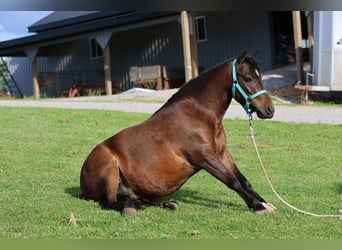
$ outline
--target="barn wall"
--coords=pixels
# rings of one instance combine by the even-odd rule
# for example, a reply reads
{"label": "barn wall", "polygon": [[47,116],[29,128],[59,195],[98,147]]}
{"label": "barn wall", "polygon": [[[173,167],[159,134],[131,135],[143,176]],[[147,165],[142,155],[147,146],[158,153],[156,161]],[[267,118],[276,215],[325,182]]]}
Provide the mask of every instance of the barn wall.
{"label": "barn wall", "polygon": [[9,70],[13,76],[18,85],[22,92],[25,96],[32,96],[33,94],[32,73],[32,67],[27,58],[28,57],[10,57],[12,58],[7,58],[7,63]]}
{"label": "barn wall", "polygon": [[[72,85],[75,82],[80,82],[86,84],[91,84],[104,83],[103,58],[94,59],[90,59],[89,42],[89,38],[84,38],[84,39],[57,45],[46,48],[48,55],[43,57],[38,57],[38,65],[39,81],[41,96],[57,97],[60,96],[63,91],[67,91]],[[21,89],[26,96],[33,96],[32,77],[32,66],[28,58],[10,58],[8,63],[11,73]]]}
{"label": "barn wall", "polygon": [[157,65],[176,66],[183,67],[183,53],[181,31],[180,26],[178,22],[169,22],[171,23],[166,23],[133,30],[126,31],[113,34],[110,42],[111,48],[111,59],[112,77],[113,85],[123,89],[127,89],[132,87],[129,77],[129,69],[133,66],[146,66]]}
{"label": "barn wall", "polygon": [[[250,53],[258,52],[258,59],[262,70],[269,70],[272,66],[271,54],[272,50],[271,39],[270,12],[196,12],[196,16],[205,16],[207,28],[207,41],[197,43],[199,66],[203,68],[208,68],[228,58],[236,57],[245,50]],[[133,66],[143,66],[160,65],[184,67],[181,27],[180,22],[175,21],[113,33],[110,40],[111,54],[111,71],[113,88],[127,89],[132,87],[129,77],[129,69]],[[67,91],[74,82],[81,82],[85,84],[104,84],[103,58],[90,59],[89,36],[82,39],[44,48],[48,53],[46,57],[38,57],[38,69],[41,87],[41,94],[53,97],[59,97],[62,91]],[[25,58],[12,58],[9,64],[11,71],[25,95],[33,96],[32,83],[32,70],[31,63]]]}
{"label": "barn wall", "polygon": [[[111,71],[113,86],[114,88],[127,89],[132,87],[129,77],[129,67],[136,66],[162,65],[183,67],[183,57],[182,40],[180,26],[178,22],[177,21],[132,30],[113,33],[110,41],[111,51]],[[38,57],[38,67],[40,88],[42,95],[58,97],[64,91],[68,90],[74,82],[81,82],[84,84],[104,84],[104,72],[103,68],[104,60],[103,58],[90,59],[89,38],[84,39],[53,46],[46,48],[49,54],[45,57]],[[24,95],[32,95],[32,67],[25,57],[20,60],[20,66],[21,70],[10,70],[14,73],[14,77],[22,88],[27,88]],[[11,63],[19,62],[18,58],[13,58]]]}
{"label": "barn wall", "polygon": [[54,46],[48,49],[48,57],[39,57],[38,62],[39,72],[42,82],[44,78],[48,82],[55,83],[55,86],[49,86],[50,90],[54,88],[55,96],[59,96],[61,92],[69,89],[73,83],[78,82],[85,84],[95,84],[104,82],[103,62],[103,58],[90,59],[89,41],[88,37],[80,40]]}
{"label": "barn wall", "polygon": [[250,54],[258,53],[257,57],[261,70],[267,70],[272,68],[272,55],[270,15],[270,12],[196,12],[196,16],[205,16],[207,28],[207,41],[197,43],[199,65],[206,68],[216,64],[228,58],[237,57],[245,50]]}

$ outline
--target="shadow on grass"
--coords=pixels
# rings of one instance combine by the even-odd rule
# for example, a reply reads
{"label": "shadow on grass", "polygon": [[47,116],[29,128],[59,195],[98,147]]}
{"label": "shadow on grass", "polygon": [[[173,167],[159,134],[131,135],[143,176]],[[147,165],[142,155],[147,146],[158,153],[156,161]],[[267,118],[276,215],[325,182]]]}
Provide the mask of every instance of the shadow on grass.
{"label": "shadow on grass", "polygon": [[[188,204],[192,204],[210,208],[218,208],[223,201],[213,199],[202,194],[199,191],[186,188],[183,188],[169,196],[159,199],[156,200],[159,201],[167,201],[172,200]],[[66,193],[75,198],[80,199],[81,197],[80,198],[81,191],[79,186],[75,186],[77,187],[70,187],[65,189],[65,193]],[[239,204],[228,202],[224,202],[226,206],[232,209],[240,210],[245,208],[240,204]],[[341,187],[342,189],[342,185],[341,183]]]}
{"label": "shadow on grass", "polygon": [[336,188],[336,192],[339,194],[342,194],[342,183],[335,183]]}
{"label": "shadow on grass", "polygon": [[81,191],[79,186],[75,187],[73,187],[67,188],[65,189],[65,193],[66,193],[72,196],[73,197],[78,198],[79,200],[81,193]]}
{"label": "shadow on grass", "polygon": [[199,205],[199,206],[211,208],[219,208],[224,202],[224,205],[230,208],[238,210],[244,209],[244,207],[240,205],[242,204],[233,203],[225,201],[214,199],[209,196],[205,196],[204,194],[199,191],[186,188],[182,188],[173,194],[169,196],[162,199],[160,200],[173,200],[187,204]]}

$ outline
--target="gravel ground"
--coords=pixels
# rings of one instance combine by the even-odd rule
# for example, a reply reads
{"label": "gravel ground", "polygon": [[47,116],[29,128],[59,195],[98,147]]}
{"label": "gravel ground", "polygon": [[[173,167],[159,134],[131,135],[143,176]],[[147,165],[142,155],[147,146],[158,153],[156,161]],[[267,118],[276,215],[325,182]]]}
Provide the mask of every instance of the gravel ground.
{"label": "gravel ground", "polygon": [[[60,98],[34,101],[26,100],[0,100],[0,106],[23,107],[40,107],[59,108],[82,109],[114,110],[128,112],[154,113],[158,109],[178,90],[172,89],[170,90],[154,91],[140,92],[142,91],[135,92],[131,90],[129,92],[110,96],[98,96],[70,98]],[[275,121],[303,123],[342,124],[342,107],[319,107],[299,105],[276,105],[275,116],[271,119]],[[275,86],[279,88],[292,85],[296,79],[296,72],[295,66],[291,65],[284,68],[266,72],[263,75],[264,86],[269,90],[270,86]],[[249,119],[242,107],[234,101],[233,101],[225,115],[225,119]]]}
{"label": "gravel ground", "polygon": [[[114,96],[92,97],[82,97],[70,99],[38,100],[40,101],[18,100],[0,100],[0,106],[23,107],[40,107],[59,108],[82,109],[114,110],[128,112],[153,113],[162,106],[164,101],[173,94],[176,90],[158,91],[158,93],[148,94],[122,94]],[[342,124],[342,107],[324,107],[302,106],[280,106],[276,106],[275,116],[271,119],[275,121],[303,123],[341,124]],[[234,119],[249,119],[242,107],[234,101],[228,109],[225,115],[225,118]]]}

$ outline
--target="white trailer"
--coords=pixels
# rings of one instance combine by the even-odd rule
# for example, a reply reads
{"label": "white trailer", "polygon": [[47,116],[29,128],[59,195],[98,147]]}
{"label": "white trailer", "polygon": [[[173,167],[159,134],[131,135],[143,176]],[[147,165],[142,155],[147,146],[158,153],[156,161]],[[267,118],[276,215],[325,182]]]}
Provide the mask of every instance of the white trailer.
{"label": "white trailer", "polygon": [[342,91],[342,11],[314,11],[314,46],[313,50],[312,91]]}

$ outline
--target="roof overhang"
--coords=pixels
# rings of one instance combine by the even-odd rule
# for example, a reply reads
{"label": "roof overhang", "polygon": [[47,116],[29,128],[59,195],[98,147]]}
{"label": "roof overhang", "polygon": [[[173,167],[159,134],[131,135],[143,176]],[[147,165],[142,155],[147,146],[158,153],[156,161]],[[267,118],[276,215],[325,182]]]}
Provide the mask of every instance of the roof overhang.
{"label": "roof overhang", "polygon": [[2,42],[0,42],[0,56],[13,57],[26,57],[33,48],[36,52],[36,56],[47,56],[47,47],[50,46],[67,42],[95,35],[99,32],[109,32],[114,33],[132,29],[145,27],[167,22],[175,21],[179,20],[179,12],[170,11],[150,12],[134,11],[123,14],[122,13],[118,16],[106,16],[102,18],[86,22],[50,30],[25,37]]}

